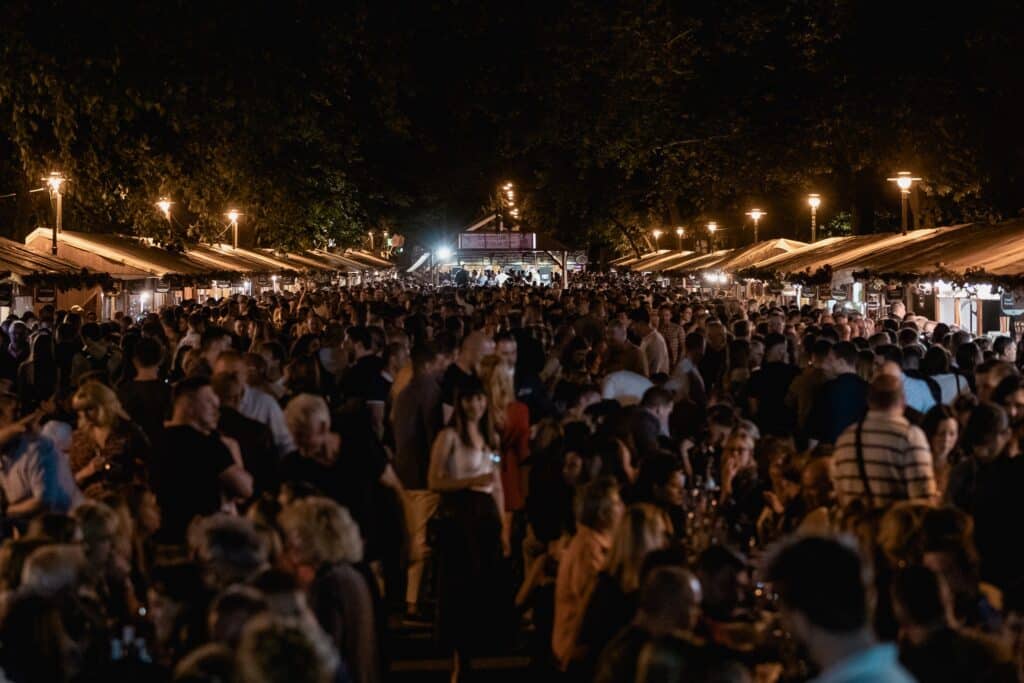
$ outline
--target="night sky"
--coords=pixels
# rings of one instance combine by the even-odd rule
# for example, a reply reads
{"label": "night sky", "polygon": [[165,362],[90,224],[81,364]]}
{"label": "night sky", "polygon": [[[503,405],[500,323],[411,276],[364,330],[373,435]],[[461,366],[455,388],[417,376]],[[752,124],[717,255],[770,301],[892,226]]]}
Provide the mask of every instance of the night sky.
{"label": "night sky", "polygon": [[[483,216],[500,182],[513,181],[521,195],[526,224],[576,245],[609,248],[642,241],[651,229],[718,221],[725,244],[740,245],[752,239],[742,214],[756,205],[768,212],[761,235],[808,239],[806,193],[822,193],[821,235],[889,230],[898,225],[898,193],[884,178],[906,169],[924,178],[912,201],[914,226],[1014,217],[1024,205],[1024,133],[1021,129],[1024,10],[1019,3],[971,3],[943,13],[936,4],[835,2],[597,3],[384,2],[362,3],[141,3],[108,5],[11,0],[0,11],[0,195],[0,233],[19,238],[50,215],[45,193],[28,194],[55,167],[70,177],[65,222],[69,229],[134,232],[170,242],[215,237],[223,228],[223,211],[238,206],[246,216],[242,239],[267,246],[359,241],[368,230],[388,228],[428,243]],[[163,195],[176,202],[170,226],[152,204]]]}

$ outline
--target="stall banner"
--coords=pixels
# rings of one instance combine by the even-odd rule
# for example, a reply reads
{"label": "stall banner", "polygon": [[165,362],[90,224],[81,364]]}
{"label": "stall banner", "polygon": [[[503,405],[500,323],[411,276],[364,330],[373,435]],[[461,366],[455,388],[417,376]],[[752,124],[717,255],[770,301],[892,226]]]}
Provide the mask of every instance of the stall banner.
{"label": "stall banner", "polygon": [[35,288],[35,302],[44,304],[53,303],[56,301],[56,288],[52,285],[37,285]]}
{"label": "stall banner", "polygon": [[1003,315],[1010,316],[1016,316],[1024,314],[1024,290],[1015,290],[1013,291],[1004,291],[1001,296],[1001,307]]}

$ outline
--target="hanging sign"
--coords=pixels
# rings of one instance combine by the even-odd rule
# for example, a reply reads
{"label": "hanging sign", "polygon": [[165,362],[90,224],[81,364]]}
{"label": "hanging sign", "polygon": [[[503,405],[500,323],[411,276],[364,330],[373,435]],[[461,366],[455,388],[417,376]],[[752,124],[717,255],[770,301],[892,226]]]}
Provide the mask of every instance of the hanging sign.
{"label": "hanging sign", "polygon": [[166,279],[162,278],[156,281],[155,288],[156,293],[166,293],[170,291],[170,283]]}
{"label": "hanging sign", "polygon": [[1008,316],[1016,316],[1024,314],[1024,291],[1019,290],[1013,291],[1004,291],[1001,296],[1001,304],[1002,314]]}
{"label": "hanging sign", "polygon": [[831,289],[830,294],[830,299],[837,301],[845,301],[847,298],[847,293],[845,288],[841,287],[836,287]]}
{"label": "hanging sign", "polygon": [[886,299],[890,302],[900,302],[904,301],[905,293],[905,288],[902,286],[889,286],[886,291]]}
{"label": "hanging sign", "polygon": [[52,285],[37,285],[35,288],[35,301],[38,303],[54,303],[56,300],[56,288]]}
{"label": "hanging sign", "polygon": [[293,285],[295,284],[295,275],[280,275],[278,281],[282,286]]}

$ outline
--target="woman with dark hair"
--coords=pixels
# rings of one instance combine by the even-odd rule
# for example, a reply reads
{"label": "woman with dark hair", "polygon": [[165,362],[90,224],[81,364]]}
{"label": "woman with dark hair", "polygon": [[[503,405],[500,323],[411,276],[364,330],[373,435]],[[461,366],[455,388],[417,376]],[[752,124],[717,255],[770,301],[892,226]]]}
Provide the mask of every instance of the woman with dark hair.
{"label": "woman with dark hair", "polygon": [[24,413],[31,412],[43,402],[52,397],[60,383],[60,376],[55,357],[53,339],[49,333],[40,333],[32,340],[30,357],[18,367],[17,391]]}
{"label": "woman with dark hair", "polygon": [[921,426],[928,440],[931,450],[937,490],[944,493],[947,484],[950,466],[961,460],[959,454],[955,451],[959,434],[959,425],[956,414],[949,405],[936,405],[925,414]]}
{"label": "woman with dark hair", "polygon": [[972,392],[976,392],[975,377],[975,370],[983,361],[983,355],[977,343],[973,342],[965,342],[958,347],[955,354],[955,358],[957,366],[957,371],[968,383]]}
{"label": "woman with dark hair", "polygon": [[931,379],[939,386],[942,403],[949,405],[961,393],[970,389],[966,378],[962,375],[951,372],[949,354],[944,347],[932,345],[925,353],[920,365],[920,370],[922,374]]}
{"label": "woman with dark hair", "polygon": [[450,425],[437,434],[432,448],[428,476],[429,488],[442,495],[438,516],[444,521],[440,533],[438,553],[440,580],[439,617],[442,636],[454,651],[454,681],[467,667],[467,660],[488,644],[502,641],[503,633],[495,633],[484,624],[509,626],[503,622],[511,616],[511,595],[503,595],[506,585],[502,541],[502,519],[500,511],[504,508],[500,474],[500,446],[488,413],[488,401],[483,385],[475,378],[465,384],[458,393]]}
{"label": "woman with dark hair", "polygon": [[662,511],[672,527],[667,530],[673,539],[682,540],[686,533],[686,514],[683,507],[685,500],[685,476],[682,464],[676,456],[666,452],[647,458],[640,466],[636,484],[634,488],[633,502],[651,503]]}

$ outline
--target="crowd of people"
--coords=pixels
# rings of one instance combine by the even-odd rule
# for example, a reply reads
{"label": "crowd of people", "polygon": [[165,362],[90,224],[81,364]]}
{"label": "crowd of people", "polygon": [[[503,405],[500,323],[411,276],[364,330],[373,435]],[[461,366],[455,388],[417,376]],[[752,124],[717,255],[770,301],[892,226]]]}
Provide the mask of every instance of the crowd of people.
{"label": "crowd of people", "polygon": [[451,661],[452,680],[485,679],[481,657],[528,653],[530,674],[543,680],[659,683],[729,681],[1013,681],[1019,678],[1024,587],[1024,550],[1013,541],[1013,522],[1024,510],[1024,385],[1017,345],[1009,336],[981,337],[910,314],[898,303],[877,320],[847,309],[706,296],[640,278],[591,275],[577,275],[569,287],[532,285],[511,277],[501,286],[439,286],[393,280],[362,286],[193,301],[103,323],[76,308],[11,314],[0,330],[0,482],[4,541],[0,549],[0,671],[13,682],[131,680],[373,683],[390,677],[396,633],[407,624],[427,624]]}

